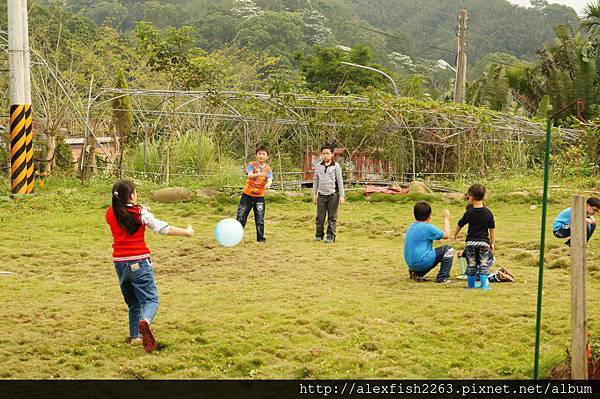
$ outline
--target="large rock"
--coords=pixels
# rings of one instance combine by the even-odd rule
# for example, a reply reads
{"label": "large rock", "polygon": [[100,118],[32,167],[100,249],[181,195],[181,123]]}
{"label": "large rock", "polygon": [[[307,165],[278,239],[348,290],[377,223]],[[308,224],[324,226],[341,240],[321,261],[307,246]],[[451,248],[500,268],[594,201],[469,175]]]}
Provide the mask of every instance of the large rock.
{"label": "large rock", "polygon": [[450,201],[463,201],[464,199],[464,193],[456,192],[453,192],[449,193],[444,193],[442,194],[443,198],[444,198]]}
{"label": "large rock", "polygon": [[409,193],[413,193],[432,194],[432,190],[427,187],[424,183],[416,181],[412,181],[410,184],[409,189]]}
{"label": "large rock", "polygon": [[519,198],[524,198],[526,199],[530,197],[530,193],[527,191],[518,191],[514,192],[511,192],[507,194],[508,197]]}
{"label": "large rock", "polygon": [[158,202],[165,203],[172,203],[190,200],[193,195],[191,191],[184,188],[177,187],[175,188],[168,188],[162,189],[157,191],[153,194],[152,199]]}
{"label": "large rock", "polygon": [[195,192],[196,196],[202,198],[212,198],[216,197],[219,193],[218,191],[213,189],[208,188],[204,188],[202,189],[197,189]]}
{"label": "large rock", "polygon": [[291,198],[303,197],[304,195],[304,193],[300,191],[287,191],[283,193],[286,197],[293,197]]}

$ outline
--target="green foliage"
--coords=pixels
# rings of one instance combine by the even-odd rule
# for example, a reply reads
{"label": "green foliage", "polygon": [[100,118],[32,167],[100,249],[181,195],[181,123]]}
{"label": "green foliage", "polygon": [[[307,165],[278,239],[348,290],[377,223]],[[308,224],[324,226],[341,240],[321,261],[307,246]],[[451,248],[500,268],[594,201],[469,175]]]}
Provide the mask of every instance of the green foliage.
{"label": "green foliage", "polygon": [[144,8],[143,20],[152,24],[161,29],[180,26],[186,19],[182,9],[178,5],[174,4],[157,2],[158,1],[145,1]]}
{"label": "green foliage", "polygon": [[60,173],[58,174],[72,175],[74,171],[73,157],[71,149],[69,145],[65,141],[63,136],[59,135],[56,140],[55,161],[56,159],[55,167],[54,171]]}
{"label": "green foliage", "polygon": [[340,94],[359,93],[370,87],[382,88],[386,86],[387,79],[378,73],[351,66],[342,64],[343,61],[361,65],[373,67],[377,69],[385,69],[371,62],[372,54],[369,48],[362,46],[356,46],[347,52],[339,48],[325,48],[316,46],[313,50],[313,54],[303,57],[297,57],[301,60],[300,68],[305,77],[308,89],[315,92],[327,91],[333,94]]}
{"label": "green foliage", "polygon": [[591,123],[584,129],[583,136],[583,144],[589,157],[590,161],[598,167],[600,167],[600,117],[599,117],[589,122]]}
{"label": "green foliage", "polygon": [[551,155],[552,170],[555,175],[562,178],[566,178],[580,176],[592,176],[600,172],[600,166],[592,162],[588,153],[588,149],[583,145],[576,146],[569,146],[558,152]]}
{"label": "green foliage", "polygon": [[152,180],[157,182],[162,180],[164,147],[165,147],[163,140],[157,139],[149,141],[146,145],[143,143],[138,143],[131,147],[126,149],[124,155],[124,165],[123,169],[128,173],[130,171],[137,171],[141,177],[145,179]]}
{"label": "green foliage", "polygon": [[540,103],[536,114],[536,118],[542,119],[546,119],[550,117],[551,116],[553,107],[550,103],[550,97],[547,95],[545,95]]}
{"label": "green foliage", "polygon": [[486,106],[492,109],[499,110],[504,109],[508,102],[510,86],[505,67],[501,65],[495,65],[493,64],[488,67],[488,70],[483,73],[482,77],[468,87],[467,92],[467,97],[470,104],[481,106]]}
{"label": "green foliage", "polygon": [[[468,10],[471,17],[468,22],[469,42],[478,44],[469,49],[469,56],[472,61],[476,61],[487,54],[500,51],[520,58],[527,57],[553,38],[552,28],[558,24],[568,23],[575,28],[578,22],[577,13],[571,8],[549,6],[536,9],[523,9],[503,0],[487,0],[481,1],[473,0],[466,3],[457,1],[421,0],[417,1],[407,0],[350,0],[344,2],[353,6],[354,15],[358,18],[366,20],[371,25],[390,32],[399,30],[405,32],[415,42],[416,56],[437,59],[447,57],[448,53],[442,49],[454,49],[456,45],[455,37],[447,32],[456,25],[457,11],[464,8]],[[440,49],[431,48],[426,46],[434,46]]]}
{"label": "green foliage", "polygon": [[[133,117],[131,109],[131,98],[127,95],[119,97],[112,100],[113,116],[113,126],[115,130],[115,134],[121,141],[120,146],[126,146],[132,133],[133,125]],[[124,72],[121,69],[117,74],[115,85],[116,88],[126,89],[127,85]]]}
{"label": "green foliage", "polygon": [[233,43],[239,24],[239,19],[223,13],[218,12],[216,13],[207,15],[192,22],[191,25],[196,28],[197,42],[198,46],[208,51],[213,51]]}
{"label": "green foliage", "polygon": [[486,55],[474,63],[473,67],[469,69],[468,74],[469,74],[468,78],[471,80],[476,80],[481,77],[491,64],[497,64],[504,65],[517,64],[520,62],[518,58],[513,55],[499,52],[495,52]]}
{"label": "green foliage", "polygon": [[208,64],[204,52],[194,47],[194,28],[186,26],[178,29],[170,28],[162,32],[148,23],[141,22],[136,25],[135,35],[137,42],[137,51],[147,60],[147,64],[152,71],[164,73],[169,81],[172,88],[177,89],[189,89],[194,88],[211,79],[215,71],[212,65]]}
{"label": "green foliage", "polygon": [[[223,185],[239,183],[241,174],[241,166],[227,157],[217,155],[217,150],[210,137],[197,131],[187,131],[176,136],[173,140],[171,152],[172,163],[177,166],[173,173],[176,180],[178,176],[189,177],[196,176],[197,180],[202,180],[207,186],[219,187]],[[124,156],[124,169],[126,174],[133,175],[157,182],[163,181],[165,171],[164,156],[167,146],[167,137],[149,140],[144,150],[144,143],[139,143],[127,149]]]}
{"label": "green foliage", "polygon": [[600,2],[596,1],[589,1],[584,10],[584,16],[581,23],[580,27],[590,38],[596,45],[600,44]]}
{"label": "green foliage", "polygon": [[[321,0],[317,1],[299,0],[185,0],[164,2],[137,0],[133,1],[107,0],[100,1],[82,0],[72,0],[67,3],[67,10],[80,12],[100,25],[107,22],[125,32],[132,30],[137,22],[144,20],[161,27],[178,27],[190,24],[201,28],[201,21],[207,21],[207,29],[202,35],[204,42],[203,48],[211,50],[224,43],[229,43],[231,32],[236,31],[240,21],[259,16],[261,12],[292,13],[300,17],[297,28],[302,30],[302,46],[286,48],[285,55],[315,44],[324,45],[330,40],[343,45],[352,47],[358,44],[368,45],[374,49],[376,62],[383,63],[388,54],[394,51],[416,57],[435,59],[447,57],[448,53],[442,49],[454,49],[456,45],[453,29],[456,23],[457,10],[466,7],[460,0],[449,0],[441,3],[437,0],[377,0]],[[527,9],[518,7],[503,0],[469,0],[467,8],[474,17],[469,20],[469,40],[478,45],[470,48],[469,58],[473,63],[487,54],[500,51],[520,58],[529,57],[545,43],[553,39],[552,28],[559,24],[569,24],[575,28],[578,21],[577,15],[572,8],[553,4]],[[347,20],[385,31],[401,39],[386,38],[348,24]],[[213,28],[218,39],[213,43],[209,26]],[[210,18],[217,13],[221,15],[218,19],[220,24]],[[280,33],[285,35],[287,28],[280,27]],[[273,52],[269,54],[282,55],[281,51]]]}
{"label": "green foliage", "polygon": [[264,52],[272,56],[282,57],[285,59],[293,50],[300,51],[304,49],[304,33],[302,29],[303,23],[301,18],[298,14],[287,12],[280,12],[278,13],[269,11],[259,15],[244,19],[239,26],[238,30],[235,37],[235,44],[240,47],[258,52]]}
{"label": "green foliage", "polygon": [[213,165],[216,160],[216,152],[213,144],[209,137],[196,131],[188,131],[178,135],[174,144],[173,161],[178,167],[178,171],[186,173],[190,172],[205,173],[210,172],[209,167]]}
{"label": "green foliage", "polygon": [[[574,37],[570,26],[560,24],[556,29],[556,42],[554,46],[549,46],[538,51],[541,60],[535,64],[519,64],[512,66],[491,63],[480,77],[469,85],[467,92],[468,101],[475,105],[484,105],[496,110],[506,110],[511,108],[512,96],[529,115],[545,116],[550,104],[555,111],[561,110],[580,97],[584,102],[583,117],[587,119],[593,116],[594,105],[598,102],[599,88],[596,81],[596,66],[591,42],[587,41],[578,35]],[[574,106],[559,117],[563,119],[575,113]]]}
{"label": "green foliage", "polygon": [[105,25],[115,27],[119,27],[123,25],[127,19],[128,15],[128,11],[126,7],[119,2],[115,1],[99,1],[94,4],[95,5],[86,11],[85,15],[99,25]]}
{"label": "green foliage", "polygon": [[[596,72],[595,63],[588,55],[590,51],[590,43],[584,40],[579,36],[574,37],[569,27],[562,25],[556,28],[557,41],[556,46],[540,51],[542,72],[547,76],[547,91],[550,97],[554,110],[560,110],[578,98],[582,98],[584,102],[584,117],[590,116],[590,106],[597,102],[598,87],[594,85]],[[568,116],[574,114],[574,109],[569,113],[564,113],[563,119]]]}

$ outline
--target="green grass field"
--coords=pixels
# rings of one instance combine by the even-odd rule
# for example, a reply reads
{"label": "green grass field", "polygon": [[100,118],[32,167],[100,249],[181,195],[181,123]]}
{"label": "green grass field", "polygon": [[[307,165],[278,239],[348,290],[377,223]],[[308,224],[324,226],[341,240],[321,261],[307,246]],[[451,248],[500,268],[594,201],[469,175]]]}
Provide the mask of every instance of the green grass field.
{"label": "green grass field", "polygon": [[[493,284],[491,292],[467,291],[463,280],[448,286],[410,282],[403,258],[403,233],[412,221],[412,199],[406,198],[391,202],[379,197],[370,202],[355,198],[340,210],[338,241],[332,245],[314,242],[314,206],[305,199],[286,199],[281,196],[267,198],[267,244],[254,243],[254,227],[251,215],[243,243],[231,249],[216,246],[213,228],[219,220],[234,215],[238,197],[160,205],[150,200],[149,186],[140,187],[140,202],[150,205],[155,215],[181,227],[192,222],[197,234],[191,239],[148,235],[161,303],[154,326],[161,350],[151,354],[127,345],[127,313],[111,260],[111,235],[102,217],[109,202],[111,180],[81,187],[74,183],[49,184],[33,198],[22,202],[0,202],[0,219],[2,223],[1,268],[15,274],[0,276],[0,378],[115,378],[119,379],[252,378],[531,378],[533,360],[537,279],[537,254],[541,208],[530,209],[531,201],[488,201],[497,221],[497,265],[506,267],[517,276],[517,283]],[[542,375],[563,358],[570,341],[570,286],[567,247],[548,232],[548,267],[545,272],[541,362]],[[600,234],[589,245],[588,319],[592,335],[600,333]],[[433,202],[435,225],[441,225],[441,208],[450,207],[453,227],[464,209],[464,203],[445,203],[441,199]],[[550,204],[550,219],[569,203],[567,198]]]}

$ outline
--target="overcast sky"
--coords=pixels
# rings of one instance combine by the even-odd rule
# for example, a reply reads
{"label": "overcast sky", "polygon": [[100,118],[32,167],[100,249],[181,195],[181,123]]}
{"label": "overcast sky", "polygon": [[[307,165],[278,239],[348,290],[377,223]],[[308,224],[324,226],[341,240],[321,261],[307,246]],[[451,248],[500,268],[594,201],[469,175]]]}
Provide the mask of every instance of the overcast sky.
{"label": "overcast sky", "polygon": [[[590,3],[596,0],[548,0],[549,3],[557,3],[569,6],[576,10],[578,14],[581,14],[584,7],[589,3]],[[508,0],[509,2],[523,6],[529,6],[529,0]]]}

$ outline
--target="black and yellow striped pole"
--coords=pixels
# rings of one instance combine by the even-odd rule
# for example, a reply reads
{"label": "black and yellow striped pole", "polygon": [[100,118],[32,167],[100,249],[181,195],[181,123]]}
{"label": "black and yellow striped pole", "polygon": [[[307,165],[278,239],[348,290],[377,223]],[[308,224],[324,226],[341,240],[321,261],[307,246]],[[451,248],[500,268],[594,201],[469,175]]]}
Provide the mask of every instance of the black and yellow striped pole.
{"label": "black and yellow striped pole", "polygon": [[10,120],[10,145],[11,167],[11,190],[13,194],[27,194],[27,178],[26,145],[26,116],[24,104],[11,105]]}
{"label": "black and yellow striped pole", "polygon": [[26,192],[28,194],[33,194],[34,190],[34,174],[33,151],[33,145],[32,122],[32,108],[31,104],[25,104],[25,136],[26,158],[26,169],[27,167],[26,178],[27,185]]}
{"label": "black and yellow striped pole", "polygon": [[33,144],[32,140],[31,95],[28,24],[27,7],[27,0],[7,0],[8,22],[9,83],[10,95],[10,157],[11,165],[10,169],[11,187],[12,193],[16,195],[28,194],[33,192]]}

